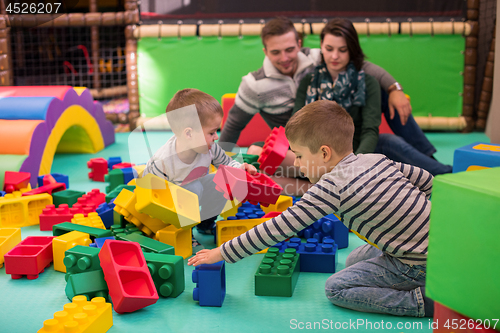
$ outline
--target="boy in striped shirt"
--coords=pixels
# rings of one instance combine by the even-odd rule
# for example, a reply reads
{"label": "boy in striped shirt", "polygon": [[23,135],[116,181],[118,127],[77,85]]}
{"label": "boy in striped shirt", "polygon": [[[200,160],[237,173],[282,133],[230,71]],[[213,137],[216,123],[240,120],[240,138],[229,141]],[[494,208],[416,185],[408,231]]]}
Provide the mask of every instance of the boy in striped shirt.
{"label": "boy in striped shirt", "polygon": [[360,311],[419,317],[433,316],[433,301],[425,297],[425,281],[430,205],[429,200],[432,188],[432,175],[423,169],[408,165],[394,162],[379,154],[353,154],[352,145],[354,126],[351,116],[335,102],[322,100],[307,105],[293,116],[286,125],[286,135],[296,156],[295,165],[314,184],[298,202],[278,216],[211,250],[204,250],[188,260],[191,266],[223,260],[232,263],[277,243],[295,234],[324,216],[335,212],[347,227],[356,231],[378,246],[379,249],[367,244],[356,249],[347,257],[345,269],[334,274],[327,280],[325,288],[327,298],[336,305]]}
{"label": "boy in striped shirt", "polygon": [[217,216],[221,213],[227,201],[221,193],[215,190],[215,184],[213,180],[214,174],[208,174],[211,163],[216,167],[222,164],[243,169],[254,175],[257,171],[255,167],[245,163],[241,164],[227,156],[222,148],[214,141],[218,139],[217,131],[222,121],[223,111],[218,101],[211,96],[197,89],[184,89],[177,92],[166,107],[166,115],[174,135],[150,158],[142,175],[150,173],[165,179],[174,184],[181,186],[198,195],[201,211],[201,223],[196,226],[199,233],[210,234]]}

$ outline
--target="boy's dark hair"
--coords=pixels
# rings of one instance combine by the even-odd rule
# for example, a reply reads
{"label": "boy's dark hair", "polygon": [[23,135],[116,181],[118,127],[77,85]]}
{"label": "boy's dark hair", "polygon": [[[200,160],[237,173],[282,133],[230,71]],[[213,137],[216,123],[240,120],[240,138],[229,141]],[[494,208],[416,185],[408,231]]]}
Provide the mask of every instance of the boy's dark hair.
{"label": "boy's dark hair", "polygon": [[326,145],[330,147],[339,155],[347,154],[353,151],[353,146],[354,124],[351,116],[339,105],[335,101],[321,100],[308,104],[294,114],[287,123],[285,129],[285,134],[289,141],[309,148],[312,154],[317,153],[322,145]]}
{"label": "boy's dark hair", "polygon": [[298,33],[293,23],[289,18],[283,16],[279,16],[269,21],[268,21],[262,29],[261,34],[262,43],[266,48],[266,40],[270,37],[283,35],[291,31],[295,32],[296,39],[298,44],[300,38]]}
{"label": "boy's dark hair", "polygon": [[188,88],[179,91],[175,94],[166,107],[166,115],[173,132],[179,132],[186,128],[191,126],[190,123],[194,124],[195,119],[189,119],[189,117],[179,115],[178,112],[171,112],[178,109],[195,104],[200,123],[203,126],[207,125],[208,121],[217,115],[223,117],[223,111],[219,102],[213,97],[208,94],[196,89]]}
{"label": "boy's dark hair", "polygon": [[336,36],[345,38],[349,54],[350,59],[354,64],[357,70],[361,70],[365,56],[361,48],[359,41],[358,35],[351,21],[347,19],[340,18],[336,18],[329,21],[323,29],[320,35],[320,39],[323,44],[325,34],[330,34]]}

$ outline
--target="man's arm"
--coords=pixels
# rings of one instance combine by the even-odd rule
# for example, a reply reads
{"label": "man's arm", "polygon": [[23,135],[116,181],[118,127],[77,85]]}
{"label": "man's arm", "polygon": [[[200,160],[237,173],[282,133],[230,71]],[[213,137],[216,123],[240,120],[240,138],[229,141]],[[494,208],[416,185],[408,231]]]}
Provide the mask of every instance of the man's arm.
{"label": "man's arm", "polygon": [[410,180],[411,183],[417,187],[423,192],[425,193],[427,199],[429,199],[431,195],[432,190],[433,176],[427,171],[421,168],[407,164],[402,163],[398,162],[394,162],[395,166],[403,173],[406,178]]}

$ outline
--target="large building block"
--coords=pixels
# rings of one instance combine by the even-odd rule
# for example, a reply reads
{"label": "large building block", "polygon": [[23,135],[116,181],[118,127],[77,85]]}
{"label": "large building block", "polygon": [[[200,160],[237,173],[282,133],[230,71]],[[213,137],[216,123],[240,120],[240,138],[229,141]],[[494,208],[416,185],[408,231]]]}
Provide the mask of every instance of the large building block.
{"label": "large building block", "polygon": [[107,161],[103,158],[92,158],[87,163],[87,167],[91,169],[92,170],[88,174],[89,179],[96,181],[104,182],[106,177],[104,176],[108,174],[108,170]]}
{"label": "large building block", "polygon": [[109,294],[112,300],[115,311],[119,313],[132,312],[140,309],[155,303],[159,297],[147,265],[143,254],[138,244],[133,242],[107,240],[104,244],[99,254],[101,264],[109,290]]}
{"label": "large building block", "polygon": [[320,219],[304,229],[298,232],[298,236],[308,239],[311,238],[316,238],[318,242],[323,243],[325,238],[330,238],[334,240],[337,245],[339,249],[347,248],[349,243],[349,236],[348,238],[349,230],[333,213]]}
{"label": "large building block", "polygon": [[[123,180],[125,184],[127,184],[137,176],[137,173],[136,173],[134,168],[130,167],[124,167],[126,168],[121,168],[123,175]],[[116,164],[115,167],[116,169]],[[129,162],[128,164],[130,164]]]}
{"label": "large building block", "polygon": [[335,243],[333,239],[325,238],[323,243],[319,243],[317,239],[314,238],[308,239],[306,243],[302,243],[300,238],[291,238],[289,242],[281,242],[272,247],[278,248],[283,253],[285,249],[290,248],[295,249],[300,256],[300,272],[307,272],[330,273],[336,273],[336,266],[338,261],[337,252],[338,247]]}
{"label": "large building block", "polygon": [[22,196],[31,196],[45,193],[51,195],[58,192],[66,189],[66,185],[63,183],[51,183],[46,185],[45,185],[22,193]]}
{"label": "large building block", "polygon": [[79,198],[85,194],[85,192],[66,189],[62,191],[56,192],[52,194],[53,198],[53,202],[56,207],[60,207],[61,204],[66,204],[70,207],[71,207],[76,203],[77,203],[78,198]]}
{"label": "large building block", "polygon": [[483,321],[479,319],[475,320],[462,315],[435,301],[434,306],[433,329],[433,333],[494,333],[500,331],[500,323],[498,318],[492,321],[488,320]]}
{"label": "large building block", "polygon": [[121,163],[122,163],[122,161],[121,157],[111,157],[107,159],[108,165],[108,169],[111,170],[112,170],[114,165]]}
{"label": "large building block", "polygon": [[159,296],[175,298],[183,292],[185,288],[184,267],[183,258],[179,256],[153,253],[143,253],[149,270]]}
{"label": "large building block", "polygon": [[463,173],[440,175],[433,180],[432,204],[430,218],[426,284],[426,292],[427,296],[453,310],[475,320],[491,320],[498,319],[500,312],[500,291],[498,280],[500,273],[500,243],[497,238],[500,233],[499,213],[500,201],[500,167]]}
{"label": "large building block", "polygon": [[200,306],[214,306],[221,307],[224,301],[226,293],[226,287],[225,264],[224,260],[213,264],[203,264],[196,267],[195,268],[192,273],[192,282],[196,284],[196,286],[193,290],[193,300],[198,301]]}
{"label": "large building block", "polygon": [[197,195],[185,189],[152,174],[149,174],[136,180],[137,186],[135,190],[137,201],[135,207],[137,211],[151,216],[174,226],[187,229],[192,227],[200,222],[199,203]]}
{"label": "large building block", "polygon": [[259,173],[252,175],[242,169],[221,165],[218,169],[213,181],[216,183],[216,189],[224,194],[225,198],[229,200],[236,200],[240,202],[248,201],[254,204],[259,203],[264,206],[268,206],[270,204],[275,204],[283,190],[280,186],[273,181],[269,176]]}
{"label": "large building block", "polygon": [[21,228],[0,228],[0,268],[4,267],[3,266],[4,260],[4,255],[17,245],[17,244],[21,242]]}
{"label": "large building block", "polygon": [[266,213],[273,212],[282,212],[293,205],[293,198],[289,196],[281,195],[280,195],[276,203],[274,204],[270,204],[270,205],[266,207],[261,205],[261,209]]}
{"label": "large building block", "polygon": [[5,171],[3,190],[8,193],[11,193],[15,191],[19,191],[30,186],[30,182],[31,174],[28,172],[23,172]]}
{"label": "large building block", "polygon": [[106,283],[102,269],[98,269],[100,270],[96,270],[75,274],[70,274],[69,273],[65,290],[66,296],[71,300],[74,296],[81,295],[85,296],[89,300],[95,297],[102,297],[106,299],[108,298],[108,287]]}
{"label": "large building block", "polygon": [[97,212],[90,212],[86,218],[83,214],[75,214],[73,218],[71,220],[72,223],[85,226],[101,229],[106,229],[100,217]]}
{"label": "large building block", "polygon": [[115,211],[124,216],[125,219],[135,225],[143,232],[147,235],[151,236],[159,230],[164,228],[168,224],[157,218],[151,217],[150,215],[138,212],[136,209],[136,204],[138,196],[133,192],[123,189],[113,202],[115,204],[114,211]]}
{"label": "large building block", "polygon": [[266,139],[260,155],[258,161],[260,164],[260,169],[270,175],[274,174],[279,166],[285,158],[288,151],[289,144],[288,140],[285,135],[285,128],[281,126],[273,129],[271,133]]}
{"label": "large building block", "polygon": [[124,241],[134,242],[138,243],[144,252],[150,252],[155,253],[175,255],[175,250],[173,246],[169,245],[136,233],[132,233],[128,234],[116,234],[115,238]]}
{"label": "large building block", "polygon": [[39,273],[43,272],[46,267],[49,267],[53,260],[52,244],[53,236],[28,236],[6,254],[4,255],[5,265],[5,273],[11,275],[12,279],[18,279],[25,275],[29,279],[34,279],[38,278]]}
{"label": "large building block", "polygon": [[83,206],[79,203],[75,203],[72,208],[69,208],[67,204],[62,204],[57,208],[55,208],[55,205],[47,205],[43,210],[39,217],[40,221],[40,231],[48,231],[52,230],[53,226],[60,223],[73,221],[72,220],[76,214],[80,214],[85,217],[95,209],[93,204],[90,206]]}
{"label": "large building block", "polygon": [[89,234],[87,234],[77,231],[73,231],[62,235],[55,238],[52,243],[54,266],[54,270],[66,273],[66,267],[64,263],[65,254],[66,250],[68,250],[78,245],[88,246],[91,242]]}
{"label": "large building block", "polygon": [[121,162],[116,164],[111,168],[113,169],[117,169],[132,168],[135,164],[128,162]]}
{"label": "large building block", "polygon": [[273,248],[273,247],[268,250],[259,266],[255,275],[255,296],[276,296],[291,297],[293,293],[300,271],[300,256],[297,254],[295,249],[288,248],[282,253],[280,253],[278,248]]}
{"label": "large building block", "polygon": [[65,251],[65,255],[63,259],[63,262],[66,268],[67,274],[67,278],[71,274],[76,274],[96,270],[101,270],[100,262],[98,255],[100,251],[99,248],[95,248],[87,246],[77,245]]}
{"label": "large building block", "polygon": [[89,193],[82,195],[81,198],[77,198],[77,202],[83,205],[87,205],[94,204],[97,208],[101,203],[105,202],[105,196],[107,196],[103,193],[101,193],[99,189],[92,189]]}
{"label": "large building block", "polygon": [[[98,238],[95,239],[93,245],[94,243],[94,247],[101,249],[103,245],[105,241],[109,239],[111,240],[115,240],[115,238],[113,235],[112,237],[108,237]],[[89,245],[92,246],[92,245],[93,244]]]}
{"label": "large building block", "polygon": [[39,224],[39,216],[45,207],[52,204],[52,197],[46,193],[23,197],[21,192],[15,190],[15,192],[7,194],[3,197],[0,197],[0,228],[6,228],[21,227]]}
{"label": "large building block", "polygon": [[107,203],[109,203],[118,196],[122,189],[124,189],[124,188],[132,192],[134,192],[134,191],[136,187],[135,185],[128,185],[123,184],[119,185],[106,195],[105,199]]}
{"label": "large building block", "polygon": [[106,302],[103,297],[97,297],[89,301],[82,295],[73,297],[72,303],[64,304],[64,310],[56,312],[53,319],[44,320],[43,326],[37,333],[64,333],[68,332],[89,333],[106,333],[113,325],[111,304]]}
{"label": "large building block", "polygon": [[76,224],[69,222],[65,222],[58,224],[54,225],[52,229],[54,236],[59,236],[72,231],[78,231],[89,234],[91,240],[97,238],[108,237],[113,236],[112,232],[109,230],[95,228]]}
{"label": "large building block", "polygon": [[174,247],[176,256],[180,256],[186,259],[192,255],[192,234],[191,230],[187,229],[177,228],[172,225],[170,225],[158,231],[157,232],[154,238],[155,239],[160,242]]}
{"label": "large building block", "polygon": [[[228,241],[248,231],[254,227],[267,221],[268,219],[261,218],[249,219],[238,219],[238,220],[230,218],[229,220],[221,221],[217,221],[216,226],[216,233],[217,247]],[[267,248],[263,250],[258,253],[263,253],[267,252]]]}
{"label": "large building block", "polygon": [[500,167],[500,144],[492,144],[476,142],[472,144],[456,149],[454,153],[453,169],[453,173],[465,171],[471,171],[483,169],[485,168]]}
{"label": "large building block", "polygon": [[220,214],[222,217],[222,218],[226,219],[231,216],[235,216],[238,211],[239,207],[243,206],[242,205],[242,203],[240,203],[234,200],[228,200],[225,206]]}
{"label": "large building block", "polygon": [[62,183],[66,184],[66,189],[70,188],[69,187],[69,177],[66,175],[58,173],[53,173],[45,175],[41,175],[37,177],[38,186],[40,187],[44,185],[46,185],[53,182]]}
{"label": "large building block", "polygon": [[106,188],[106,193],[109,193],[114,190],[117,186],[125,184],[124,179],[124,177],[122,169],[114,169],[109,171],[109,172],[105,177],[105,181],[109,183],[109,184]]}
{"label": "large building block", "polygon": [[104,202],[98,206],[96,210],[106,229],[109,229],[114,223],[114,210],[115,204],[113,203],[109,203]]}

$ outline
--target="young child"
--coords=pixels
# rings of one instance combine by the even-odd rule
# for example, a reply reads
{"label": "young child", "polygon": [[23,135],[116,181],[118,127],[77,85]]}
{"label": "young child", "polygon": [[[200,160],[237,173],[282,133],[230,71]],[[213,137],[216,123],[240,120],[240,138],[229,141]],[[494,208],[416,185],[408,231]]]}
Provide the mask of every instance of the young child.
{"label": "young child", "polygon": [[252,174],[256,173],[255,167],[246,163],[242,164],[228,157],[215,141],[218,137],[217,133],[223,117],[223,110],[215,98],[197,89],[184,89],[177,92],[166,107],[166,115],[174,135],[160,148],[148,162],[143,175],[150,173],[163,178],[174,184],[179,185],[198,195],[201,208],[201,223],[196,226],[199,233],[206,234],[212,234],[214,222],[223,209],[227,201],[222,194],[216,190],[213,180],[214,174],[209,174],[210,165],[217,167],[222,164],[243,169]]}
{"label": "young child", "polygon": [[280,215],[211,250],[202,250],[189,260],[188,264],[196,265],[224,260],[233,263],[290,237],[327,214],[336,213],[347,227],[356,231],[378,246],[380,250],[368,244],[355,249],[347,258],[346,268],[331,276],[326,283],[326,296],[333,304],[360,311],[420,317],[433,315],[433,301],[425,297],[425,283],[430,205],[429,199],[432,188],[432,175],[423,169],[400,163],[396,163],[379,154],[353,154],[352,146],[354,129],[353,120],[345,110],[333,101],[321,100],[307,105],[293,116],[286,126],[286,135],[296,156],[295,163],[314,185],[294,206],[289,208]]}

